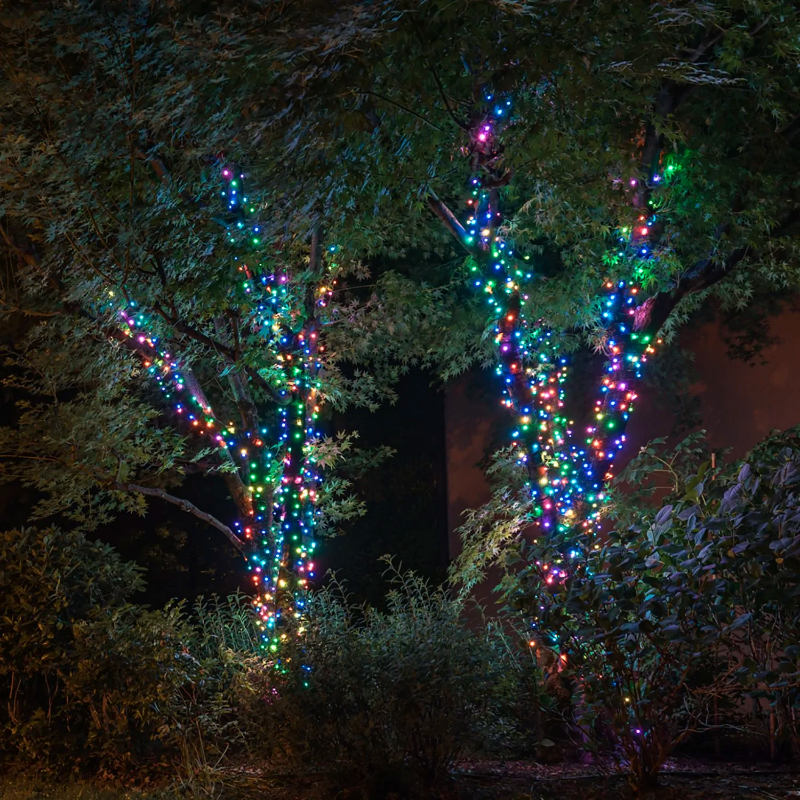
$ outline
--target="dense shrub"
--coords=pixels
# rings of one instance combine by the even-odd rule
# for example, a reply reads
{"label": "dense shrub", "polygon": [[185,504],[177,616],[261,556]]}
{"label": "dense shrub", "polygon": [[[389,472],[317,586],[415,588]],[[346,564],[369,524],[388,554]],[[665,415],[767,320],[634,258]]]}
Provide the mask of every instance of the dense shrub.
{"label": "dense shrub", "polygon": [[[702,578],[716,599],[716,609],[725,609],[730,623],[723,639],[737,682],[737,694],[753,699],[759,716],[767,716],[773,746],[782,741],[798,755],[800,748],[794,717],[800,702],[800,427],[781,434],[775,433],[759,445],[742,462],[718,466],[701,444],[700,436],[688,438],[666,459],[657,446],[648,446],[630,466],[625,477],[639,488],[639,495],[652,493],[657,481],[668,484],[670,494],[663,500],[658,525],[665,530],[676,559],[683,557],[688,572],[696,579]],[[635,498],[620,504],[620,519],[642,535],[656,525],[653,512]]]}
{"label": "dense shrub", "polygon": [[[623,758],[637,786],[652,784],[670,751],[691,733],[714,725],[719,701],[756,695],[765,698],[786,722],[798,702],[800,639],[800,453],[798,432],[792,430],[757,447],[746,462],[724,468],[711,459],[696,434],[668,455],[657,441],[642,451],[622,477],[635,487],[632,493],[615,496],[616,529],[597,537],[575,529],[560,537],[541,538],[509,559],[509,574],[505,585],[511,608],[528,616],[533,640],[558,652],[561,678],[572,685],[574,723],[587,747]],[[659,506],[644,501],[657,489],[668,492]],[[553,578],[552,564],[558,565],[561,576]]]}
{"label": "dense shrub", "polygon": [[532,563],[517,574],[511,601],[530,618],[533,640],[558,651],[561,679],[571,686],[574,724],[585,747],[602,755],[622,758],[638,787],[652,783],[672,749],[696,727],[716,693],[727,690],[731,679],[725,672],[712,672],[703,683],[693,668],[699,657],[710,658],[715,654],[721,625],[712,612],[713,600],[694,584],[673,573],[655,574],[665,566],[653,562],[657,555],[654,544],[638,536],[611,534],[597,549],[589,537],[579,534],[569,541],[572,548],[585,554],[563,564],[565,577],[548,584],[551,571],[540,566],[558,563],[560,547],[548,553],[541,542],[533,546]]}
{"label": "dense shrub", "polygon": [[351,605],[339,584],[314,596],[303,635],[286,647],[284,671],[264,719],[276,730],[296,773],[320,772],[369,796],[384,797],[390,791],[409,791],[441,785],[455,761],[480,750],[509,734],[509,722],[503,715],[506,700],[518,689],[522,668],[499,631],[465,624],[463,602],[411,573],[395,573],[386,612]]}
{"label": "dense shrub", "polygon": [[393,789],[408,793],[441,785],[455,761],[471,754],[538,739],[541,680],[527,648],[519,653],[513,639],[490,627],[466,624],[464,603],[413,575],[394,572],[387,612],[351,605],[338,583],[312,597],[309,616],[297,631],[289,631],[279,660],[263,658],[251,603],[243,596],[202,601],[189,613],[178,603],[153,611],[130,603],[131,595],[143,585],[139,569],[120,560],[112,549],[58,529],[25,530],[2,533],[0,553],[4,607],[0,628],[0,690],[8,700],[0,711],[3,756],[19,761],[110,774],[163,765],[180,779],[215,790],[219,766],[247,758],[269,764],[271,771],[313,780],[327,792],[344,785],[357,794],[383,797]]}
{"label": "dense shrub", "polygon": [[131,563],[123,562],[111,547],[87,541],[83,535],[52,528],[41,530],[30,528],[0,532],[0,584],[3,600],[2,635],[0,639],[0,668],[5,679],[14,681],[37,677],[54,679],[70,662],[74,639],[74,626],[78,623],[98,618],[105,612],[122,607],[133,594],[143,588],[141,570]]}
{"label": "dense shrub", "polygon": [[140,569],[121,560],[111,547],[86,540],[83,535],[52,528],[7,531],[0,534],[0,581],[4,611],[0,620],[0,691],[5,700],[0,712],[2,755],[46,765],[113,772],[175,752],[186,737],[187,720],[196,709],[188,703],[209,672],[219,673],[190,652],[199,635],[178,604],[152,612],[128,601],[143,585]]}
{"label": "dense shrub", "polygon": [[[101,655],[99,648],[85,648],[88,637],[100,635],[106,646],[113,628],[134,623],[128,598],[143,585],[139,569],[120,560],[110,547],[87,541],[82,535],[51,528],[46,530],[26,529],[0,533],[0,571],[3,599],[3,614],[0,626],[0,691],[7,700],[2,711],[2,746],[6,753],[33,759],[56,759],[69,753],[78,759],[83,751],[91,752],[88,741],[102,735],[118,736],[123,725],[114,702],[110,708],[105,698],[83,696],[79,674],[82,667],[93,670],[85,658]],[[129,724],[125,712],[128,739],[120,757],[134,750],[133,740],[147,728],[146,716]],[[127,698],[126,709],[135,703],[133,696]],[[105,745],[98,749],[108,755]]]}

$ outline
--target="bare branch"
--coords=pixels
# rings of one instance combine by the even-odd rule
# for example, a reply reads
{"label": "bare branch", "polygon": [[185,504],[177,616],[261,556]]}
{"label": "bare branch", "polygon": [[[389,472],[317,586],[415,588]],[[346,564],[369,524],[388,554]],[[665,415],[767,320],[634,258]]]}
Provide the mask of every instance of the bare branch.
{"label": "bare branch", "polygon": [[228,526],[211,515],[203,511],[187,500],[169,494],[161,489],[129,483],[121,483],[115,482],[114,487],[121,490],[159,498],[179,507],[184,511],[191,514],[221,531],[243,556],[247,558],[248,546]]}
{"label": "bare branch", "polygon": [[[256,407],[249,395],[247,385],[244,381],[234,358],[230,360],[230,367],[227,371],[227,378],[236,404],[240,413],[243,425],[250,430],[254,432],[258,430],[258,416]],[[214,323],[218,339],[227,338],[224,318],[216,315]]]}
{"label": "bare branch", "polygon": [[434,214],[439,218],[467,252],[471,254],[472,250],[468,244],[468,236],[467,232],[449,208],[429,189],[427,201],[429,207]]}
{"label": "bare branch", "polygon": [[441,98],[446,109],[449,115],[457,126],[463,131],[469,132],[469,125],[458,117],[451,105],[437,71],[433,64],[430,61],[428,64],[432,74]]}
{"label": "bare branch", "polygon": [[[252,503],[250,495],[240,476],[239,468],[234,461],[228,448],[222,447],[217,450],[218,457],[227,464],[234,467],[234,471],[222,473],[227,486],[236,505],[243,517],[247,518],[252,515]],[[181,372],[188,390],[193,394],[205,409],[211,407],[202,388],[194,372],[189,366],[182,368]]]}
{"label": "bare branch", "polygon": [[[208,336],[180,320],[170,316],[159,305],[154,309],[177,331],[200,343],[205,345],[221,356],[231,365],[236,363],[236,354],[233,348],[217,340],[212,339]],[[287,402],[255,369],[245,365],[242,370],[255,384],[269,393],[276,402],[283,404]]]}

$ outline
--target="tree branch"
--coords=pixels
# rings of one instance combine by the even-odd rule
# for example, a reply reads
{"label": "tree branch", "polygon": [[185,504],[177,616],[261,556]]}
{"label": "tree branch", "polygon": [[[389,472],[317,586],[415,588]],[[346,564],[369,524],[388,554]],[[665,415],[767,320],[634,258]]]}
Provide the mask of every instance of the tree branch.
{"label": "tree branch", "polygon": [[427,203],[432,212],[438,217],[468,253],[472,253],[472,248],[469,247],[467,240],[468,235],[467,232],[449,208],[437,197],[433,191],[428,189]]}
{"label": "tree branch", "polygon": [[117,489],[159,498],[179,507],[184,511],[191,514],[221,531],[243,556],[247,557],[248,547],[228,526],[211,515],[203,511],[187,500],[169,494],[161,489],[129,483],[123,483],[115,482],[114,485]]}
{"label": "tree branch", "polygon": [[235,362],[235,353],[232,348],[210,337],[179,319],[169,317],[160,307],[156,307],[160,314],[174,327],[176,331],[185,335],[189,338],[203,344],[232,362]]}
{"label": "tree branch", "polygon": [[318,216],[314,223],[311,236],[310,255],[310,268],[314,277],[317,277],[321,271],[322,263],[322,244],[323,234],[321,220]]}
{"label": "tree branch", "polygon": [[439,126],[433,123],[420,114],[409,108],[395,101],[376,92],[370,90],[366,93],[375,97],[396,107],[405,112],[410,114],[419,119],[427,125],[438,131],[442,130]]}
{"label": "tree branch", "polygon": [[[221,446],[217,451],[218,456],[226,463],[234,467],[234,470],[221,473],[233,500],[242,517],[248,520],[253,514],[252,498],[241,478],[239,467],[233,459],[229,449]],[[193,370],[187,366],[181,370],[187,388],[202,404],[206,408],[211,407]]]}
{"label": "tree branch", "polygon": [[[236,404],[240,413],[243,425],[254,433],[258,431],[258,416],[256,407],[249,396],[246,383],[242,379],[234,357],[231,361],[230,367],[227,371],[227,378]],[[224,319],[219,315],[214,318],[215,330],[219,339],[227,336]]]}
{"label": "tree branch", "polygon": [[[231,366],[236,363],[235,352],[233,348],[213,339],[174,317],[170,317],[159,305],[154,308],[167,323],[173,326],[175,330],[208,347],[228,361]],[[288,401],[278,393],[255,369],[244,365],[243,371],[254,383],[269,393],[275,401],[284,405]]]}
{"label": "tree branch", "polygon": [[[726,277],[751,251],[750,246],[746,245],[736,249],[722,262],[709,258],[697,263],[693,268],[680,276],[671,288],[656,294],[643,303],[634,317],[634,328],[638,331],[648,332],[653,336],[659,331],[680,301],[687,296],[711,287]],[[790,226],[800,220],[800,211],[794,209],[773,232],[773,237],[778,237],[784,234]]]}

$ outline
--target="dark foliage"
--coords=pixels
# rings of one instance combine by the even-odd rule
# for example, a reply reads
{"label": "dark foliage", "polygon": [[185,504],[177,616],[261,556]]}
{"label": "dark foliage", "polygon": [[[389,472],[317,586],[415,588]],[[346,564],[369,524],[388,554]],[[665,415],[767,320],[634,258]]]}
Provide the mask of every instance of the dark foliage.
{"label": "dark foliage", "polygon": [[[523,560],[510,555],[505,588],[511,607],[527,614],[535,644],[556,650],[561,662],[560,675],[572,688],[575,729],[588,749],[622,759],[638,787],[653,783],[666,757],[689,735],[716,725],[719,705],[749,697],[763,699],[765,712],[777,716],[785,740],[797,742],[793,714],[800,700],[800,582],[798,578],[800,547],[800,437],[796,429],[765,441],[743,463],[722,468],[708,457],[699,434],[689,437],[671,454],[664,454],[656,443],[643,449],[623,476],[635,488],[631,495],[618,494],[613,511],[619,526],[598,539],[572,530],[567,542],[543,538],[528,546]],[[669,491],[660,508],[642,500],[657,489]],[[569,548],[572,556],[559,577],[542,565],[558,564]]]}

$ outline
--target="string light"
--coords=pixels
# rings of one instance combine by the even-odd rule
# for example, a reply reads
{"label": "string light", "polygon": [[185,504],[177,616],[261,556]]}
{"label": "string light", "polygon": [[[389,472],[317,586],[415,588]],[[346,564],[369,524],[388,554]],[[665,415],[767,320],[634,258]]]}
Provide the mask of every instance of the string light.
{"label": "string light", "polygon": [[257,209],[243,192],[244,175],[227,166],[220,171],[227,190],[221,192],[235,221],[227,230],[226,240],[240,256],[234,256],[235,272],[241,278],[236,288],[242,302],[255,309],[251,321],[254,332],[265,339],[269,350],[274,353],[278,370],[269,374],[276,393],[281,399],[275,429],[241,430],[234,423],[222,424],[197,385],[188,386],[180,365],[157,338],[147,332],[149,317],[132,301],[120,309],[112,289],[101,305],[118,319],[120,329],[142,347],[144,372],[155,381],[175,411],[196,435],[207,438],[212,446],[226,451],[238,466],[246,487],[249,507],[245,519],[234,521],[233,528],[247,550],[248,566],[256,593],[255,601],[263,649],[275,655],[285,634],[281,632],[281,621],[287,613],[298,619],[303,615],[310,578],[314,577],[316,503],[321,478],[312,452],[319,436],[315,427],[320,408],[320,346],[316,310],[328,307],[333,291],[331,279],[315,291],[315,314],[299,306],[290,291],[290,274],[283,268],[267,269],[258,254],[264,249],[260,225],[248,219]]}
{"label": "string light", "polygon": [[[502,404],[514,414],[517,422],[510,436],[519,464],[528,470],[535,517],[542,533],[564,535],[577,526],[590,533],[596,533],[608,495],[604,485],[612,478],[615,458],[626,442],[625,427],[637,400],[635,386],[649,357],[655,352],[651,334],[636,332],[636,315],[642,304],[642,293],[635,280],[605,280],[600,290],[600,315],[605,331],[604,349],[607,359],[592,411],[591,421],[582,433],[564,414],[565,390],[569,373],[568,359],[560,347],[559,337],[541,320],[531,320],[526,316],[524,287],[534,278],[525,256],[520,260],[501,228],[502,219],[497,188],[502,149],[497,139],[501,113],[506,124],[510,121],[510,101],[505,101],[478,119],[472,128],[471,147],[480,169],[470,180],[465,241],[474,253],[471,282],[475,289],[483,293],[492,315],[498,355],[496,371],[503,388]],[[613,264],[631,261],[636,279],[643,273],[643,263],[652,257],[650,240],[657,217],[640,215],[635,225],[620,229]],[[580,557],[578,549],[568,548],[565,559],[541,566],[546,584],[558,583],[568,576],[563,561]],[[665,175],[652,175],[652,186],[663,182]],[[632,178],[629,185],[636,187],[639,180]]]}

